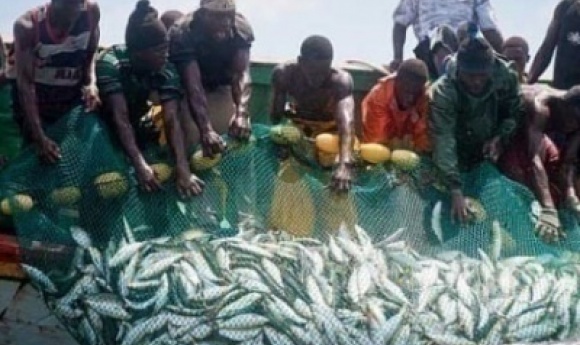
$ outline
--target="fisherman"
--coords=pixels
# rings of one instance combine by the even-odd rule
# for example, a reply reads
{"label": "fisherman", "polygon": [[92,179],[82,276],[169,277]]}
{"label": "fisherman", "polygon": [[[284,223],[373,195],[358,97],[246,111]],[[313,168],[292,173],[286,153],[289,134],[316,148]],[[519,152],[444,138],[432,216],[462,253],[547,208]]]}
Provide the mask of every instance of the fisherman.
{"label": "fisherman", "polygon": [[191,174],[185,152],[182,133],[178,117],[179,105],[182,95],[180,79],[174,66],[167,62],[168,40],[167,31],[164,25],[158,18],[157,11],[151,7],[148,0],[140,0],[130,17],[126,28],[125,45],[115,45],[102,52],[97,61],[97,78],[99,90],[104,103],[104,116],[116,131],[117,136],[135,170],[139,182],[143,189],[148,192],[159,190],[161,186],[151,167],[145,159],[141,151],[153,142],[158,133],[154,130],[149,118],[143,118],[149,111],[152,103],[159,103],[163,110],[165,128],[176,163],[176,183],[178,191],[184,198],[202,193],[203,183]]}
{"label": "fisherman", "polygon": [[[332,186],[336,191],[345,191],[350,189],[353,177],[354,115],[353,84],[351,76],[346,72],[332,67],[333,49],[331,42],[325,37],[313,35],[307,38],[302,43],[297,61],[279,65],[274,69],[272,77],[273,100],[270,112],[272,124],[278,124],[285,118],[289,119],[296,125],[301,128],[307,137],[314,138],[321,133],[338,133],[339,139],[339,151],[337,164],[334,170]],[[287,156],[284,148],[280,146],[279,151],[283,159]]]}
{"label": "fisherman", "polygon": [[577,63],[580,58],[580,0],[561,0],[557,6],[545,37],[535,57],[530,70],[529,83],[532,84],[536,83],[549,65],[552,59],[554,52],[557,47],[557,52],[555,62],[552,86],[557,89],[566,90],[580,83],[580,65]]}
{"label": "fisherman", "polygon": [[509,38],[505,41],[503,46],[502,55],[509,61],[513,62],[517,72],[518,72],[520,83],[526,83],[527,81],[526,66],[530,58],[529,51],[529,47],[528,42],[523,38],[518,36],[514,36]]}
{"label": "fisherman", "polygon": [[15,57],[15,82],[13,86],[13,110],[15,119],[19,126],[23,135],[24,142],[35,146],[41,159],[46,162],[56,163],[61,157],[60,147],[46,135],[45,130],[73,109],[83,103],[88,111],[96,109],[100,103],[94,77],[94,58],[98,45],[100,12],[97,4],[84,0],[52,0],[50,3],[30,11],[19,18],[14,25]]}
{"label": "fisherman", "polygon": [[429,117],[429,131],[432,138],[434,162],[441,171],[445,184],[452,193],[452,216],[463,222],[468,220],[468,210],[462,187],[460,172],[472,169],[487,158],[495,163],[499,157],[502,149],[517,128],[520,116],[523,111],[520,86],[516,72],[502,59],[495,54],[490,44],[483,37],[477,37],[477,27],[473,25],[468,38],[461,42],[457,55],[449,63],[448,72],[433,85],[431,91],[431,103]]}
{"label": "fisherman", "polygon": [[435,72],[429,58],[431,45],[429,35],[431,31],[443,25],[448,25],[452,30],[456,30],[462,22],[473,21],[482,28],[483,34],[497,52],[501,51],[503,40],[495,18],[490,0],[401,0],[393,13],[394,26],[393,31],[393,44],[394,58],[390,64],[391,71],[396,71],[403,60],[403,54],[406,37],[407,28],[412,25],[414,29],[418,44],[414,51],[416,56],[427,64],[431,73]]}
{"label": "fisherman", "polygon": [[430,144],[427,131],[427,122],[428,102],[427,91],[428,71],[424,62],[418,59],[410,59],[403,62],[396,73],[381,79],[371,90],[364,99],[362,104],[363,142],[382,143],[391,149],[405,149],[417,152],[425,152],[430,150]]}
{"label": "fisherman", "polygon": [[252,28],[244,16],[237,12],[234,0],[201,0],[199,9],[187,15],[170,29],[170,44],[169,59],[176,65],[186,92],[187,106],[181,112],[186,115],[180,120],[187,135],[187,146],[196,145],[200,140],[205,156],[211,156],[224,150],[225,144],[220,135],[227,133],[235,139],[248,139],[251,132],[248,104],[251,93],[251,83],[249,71],[251,46],[254,39]]}
{"label": "fisherman", "polygon": [[[522,128],[515,137],[512,144],[501,157],[499,161],[500,169],[510,178],[530,188],[534,193],[542,206],[542,210],[536,228],[538,235],[548,242],[560,239],[565,236],[558,217],[557,206],[566,205],[572,209],[576,215],[580,218],[580,202],[574,187],[577,180],[577,163],[579,155],[580,141],[580,85],[566,91],[558,90],[545,85],[536,84],[522,86],[526,112]],[[552,136],[556,140],[555,144],[548,135]]]}

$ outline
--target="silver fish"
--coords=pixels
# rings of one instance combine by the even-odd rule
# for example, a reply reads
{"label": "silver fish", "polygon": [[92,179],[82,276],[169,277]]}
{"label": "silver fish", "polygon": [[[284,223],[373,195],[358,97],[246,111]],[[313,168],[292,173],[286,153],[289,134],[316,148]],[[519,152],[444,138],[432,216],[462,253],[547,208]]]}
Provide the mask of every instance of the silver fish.
{"label": "silver fish", "polygon": [[59,292],[56,287],[52,281],[48,276],[38,269],[28,265],[22,263],[21,267],[34,284],[40,289],[45,292],[51,294],[55,294]]}
{"label": "silver fish", "polygon": [[83,229],[79,227],[74,226],[70,228],[71,234],[71,235],[73,239],[80,247],[84,249],[89,249],[87,248],[92,247],[92,241],[86,230]]}
{"label": "silver fish", "polygon": [[443,236],[443,232],[441,223],[442,211],[442,202],[438,201],[435,205],[433,209],[431,220],[431,227],[433,232],[440,243],[444,243]]}
{"label": "silver fish", "polygon": [[132,317],[125,309],[120,299],[116,296],[112,294],[99,294],[86,297],[84,301],[89,307],[99,314],[108,317],[121,320],[128,320]]}

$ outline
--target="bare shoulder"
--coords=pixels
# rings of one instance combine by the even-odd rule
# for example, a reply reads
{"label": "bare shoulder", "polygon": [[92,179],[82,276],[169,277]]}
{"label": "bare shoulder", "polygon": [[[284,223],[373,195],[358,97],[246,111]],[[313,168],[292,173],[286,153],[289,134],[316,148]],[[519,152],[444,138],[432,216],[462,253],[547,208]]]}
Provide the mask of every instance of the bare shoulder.
{"label": "bare shoulder", "polygon": [[296,71],[297,65],[296,63],[286,62],[288,63],[283,63],[279,64],[273,69],[272,76],[272,81],[275,86],[282,87],[286,85],[292,74]]}
{"label": "bare shoulder", "polygon": [[548,98],[556,91],[547,85],[539,84],[534,84],[532,85],[522,85],[522,95],[524,103],[524,108],[530,121],[537,126],[544,126],[545,121],[550,117],[550,110],[547,104]]}
{"label": "bare shoulder", "polygon": [[341,69],[337,69],[333,68],[332,78],[332,82],[333,86],[341,90],[345,90],[352,91],[353,87],[353,80],[351,74],[346,71]]}

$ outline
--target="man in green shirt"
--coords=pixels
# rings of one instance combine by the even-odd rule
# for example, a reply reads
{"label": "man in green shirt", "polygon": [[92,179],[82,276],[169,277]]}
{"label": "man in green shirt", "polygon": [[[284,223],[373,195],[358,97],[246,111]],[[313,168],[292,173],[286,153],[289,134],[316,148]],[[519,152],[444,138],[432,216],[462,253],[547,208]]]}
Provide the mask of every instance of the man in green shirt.
{"label": "man in green shirt", "polygon": [[429,127],[434,147],[433,156],[435,163],[442,172],[446,184],[452,194],[452,216],[463,222],[468,219],[468,211],[465,198],[463,194],[460,172],[469,170],[487,159],[496,162],[503,147],[518,126],[523,109],[521,94],[517,73],[503,60],[494,54],[492,47],[484,38],[476,37],[477,29],[471,29],[469,37],[461,43],[458,53],[448,64],[447,73],[434,84],[431,89],[432,97],[429,119]]}
{"label": "man in green shirt", "polygon": [[141,149],[156,141],[157,134],[151,121],[146,118],[152,104],[161,104],[164,113],[165,131],[176,162],[176,179],[178,191],[182,196],[187,197],[201,193],[204,184],[190,172],[185,152],[183,136],[177,115],[182,95],[179,77],[173,66],[167,62],[168,42],[167,30],[158,17],[157,11],[150,6],[148,0],[140,0],[128,23],[126,33],[126,45],[116,45],[104,51],[98,59],[96,66],[98,87],[105,107],[104,112],[107,120],[116,131],[119,140],[134,168],[139,182],[143,189],[149,192],[160,189],[160,184],[152,169],[143,156]]}

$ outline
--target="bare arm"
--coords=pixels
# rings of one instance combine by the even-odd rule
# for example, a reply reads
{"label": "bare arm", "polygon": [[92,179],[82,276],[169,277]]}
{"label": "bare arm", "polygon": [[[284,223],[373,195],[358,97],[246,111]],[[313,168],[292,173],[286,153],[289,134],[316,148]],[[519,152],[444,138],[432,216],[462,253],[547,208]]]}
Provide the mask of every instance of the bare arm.
{"label": "bare arm", "polygon": [[190,111],[197,126],[200,134],[201,143],[203,150],[205,156],[212,156],[223,151],[225,147],[225,143],[222,139],[214,130],[209,117],[206,97],[201,77],[201,72],[198,64],[196,60],[191,61],[178,65],[179,72],[185,88],[185,93]]}
{"label": "bare arm", "polygon": [[193,60],[179,67],[179,71],[184,84],[185,85],[187,101],[196,124],[197,125],[201,135],[208,131],[213,129],[209,118],[207,106],[207,101],[201,78],[201,73],[197,61]]}
{"label": "bare arm", "polygon": [[[555,207],[549,188],[549,177],[544,162],[546,148],[542,145],[545,127],[548,119],[548,109],[544,107],[540,108],[537,107],[536,96],[534,92],[524,92],[524,103],[525,114],[529,120],[529,124],[527,129],[528,143],[528,154],[532,162],[532,175],[534,187],[534,192],[543,207],[551,208]],[[524,91],[527,86],[524,86]]]}
{"label": "bare arm", "polygon": [[232,81],[232,96],[236,111],[236,116],[241,116],[247,118],[250,116],[249,111],[249,102],[251,94],[250,60],[250,54],[249,49],[242,49],[244,50],[239,50],[234,59],[234,73]]}
{"label": "bare arm", "polygon": [[176,163],[176,179],[178,191],[182,197],[190,197],[201,193],[202,189],[203,183],[194,176],[190,172],[185,150],[183,133],[178,118],[179,104],[179,100],[175,99],[162,103],[165,127],[165,128],[170,146]]}
{"label": "bare arm", "polygon": [[239,49],[234,58],[232,85],[231,84],[233,102],[235,107],[235,113],[230,122],[228,134],[232,138],[245,140],[245,139],[249,138],[251,131],[249,107],[249,102],[251,94],[251,79],[249,70],[250,66],[250,49]]}
{"label": "bare arm", "polygon": [[394,52],[393,60],[390,65],[391,72],[397,70],[403,59],[403,51],[406,40],[406,33],[409,26],[417,22],[417,16],[418,2],[415,0],[400,0],[393,13],[393,21],[394,23],[392,35],[393,45],[393,54]]}
{"label": "bare arm", "polygon": [[148,192],[159,190],[161,187],[155,176],[153,171],[146,161],[142,153],[138,148],[134,132],[129,119],[129,114],[127,104],[124,95],[118,92],[107,95],[105,101],[108,107],[108,111],[113,115],[113,123],[117,131],[117,135],[126,154],[135,170],[140,185]]}
{"label": "bare arm", "polygon": [[85,80],[82,86],[92,87],[96,87],[96,74],[95,70],[96,62],[96,54],[98,47],[100,39],[100,29],[99,25],[100,19],[100,9],[96,3],[91,3],[92,8],[91,8],[93,20],[95,21],[95,28],[93,33],[90,38],[87,58],[88,60],[85,66],[84,76]]}
{"label": "bare arm", "polygon": [[393,33],[392,37],[393,41],[394,61],[399,61],[399,62],[403,60],[403,54],[404,46],[406,41],[406,37],[407,27],[399,23],[395,23],[393,29]]}
{"label": "bare arm", "polygon": [[338,127],[340,142],[339,165],[351,164],[353,160],[352,154],[354,142],[354,111],[353,84],[352,79],[348,76],[341,76],[338,86],[338,90],[339,100],[337,104],[335,116]]}
{"label": "bare arm", "polygon": [[337,76],[335,87],[337,103],[336,107],[335,118],[338,126],[340,147],[338,164],[333,173],[332,180],[332,187],[335,191],[342,192],[348,191],[352,187],[353,173],[353,162],[354,126],[354,101],[352,93],[353,89],[353,84],[352,79],[348,73],[343,73]]}
{"label": "bare arm", "polygon": [[179,104],[178,100],[173,99],[162,104],[165,126],[167,133],[168,142],[173,152],[174,158],[176,162],[177,172],[178,175],[189,175],[190,173],[186,156],[183,135],[180,124],[178,120],[178,116]]}
{"label": "bare arm", "polygon": [[533,179],[536,197],[537,197],[543,207],[550,208],[555,208],[554,202],[551,195],[549,187],[549,180],[548,175],[542,160],[542,157],[539,152],[535,152],[533,156],[532,163],[532,167]]}
{"label": "bare arm", "polygon": [[22,17],[14,24],[14,32],[16,81],[18,90],[18,96],[24,112],[24,119],[30,131],[31,139],[37,143],[45,139],[45,134],[42,128],[37,102],[35,83],[35,57],[33,52],[35,32],[31,21]]}
{"label": "bare arm", "polygon": [[529,145],[528,150],[529,154],[532,159],[532,175],[536,197],[537,197],[543,207],[550,208],[554,208],[555,205],[550,192],[548,174],[544,162],[544,148],[542,144],[542,140],[544,135],[543,131],[536,127],[532,126],[528,129]]}
{"label": "bare arm", "polygon": [[284,118],[285,109],[286,101],[286,94],[284,74],[284,66],[277,66],[274,70],[272,76],[272,100],[270,106],[270,118],[271,122],[275,125],[281,122]]}
{"label": "bare arm", "polygon": [[574,184],[576,176],[576,165],[577,155],[579,151],[580,147],[580,133],[575,133],[569,141],[567,145],[566,149],[563,154],[563,167],[565,176],[566,194],[568,196],[576,196],[574,188]]}
{"label": "bare arm", "polygon": [[532,84],[537,82],[541,75],[545,72],[551,61],[556,47],[561,26],[561,14],[563,3],[562,1],[556,9],[552,20],[549,26],[545,37],[534,59],[530,70],[529,83]]}
{"label": "bare arm", "polygon": [[142,187],[148,192],[156,191],[161,188],[151,168],[147,163],[142,153],[137,146],[135,135],[129,119],[129,114],[127,104],[123,93],[112,93],[107,96],[106,101],[109,111],[113,117],[113,122],[122,146],[136,172],[137,177]]}
{"label": "bare arm", "polygon": [[113,121],[123,148],[136,170],[144,169],[142,168],[147,165],[147,163],[137,145],[135,134],[130,122],[128,108],[125,97],[122,93],[114,93],[106,96],[105,103],[108,107],[108,111],[113,115]]}

